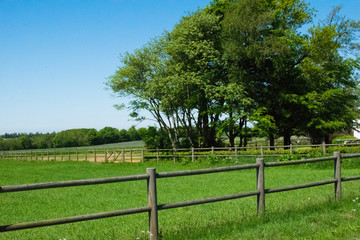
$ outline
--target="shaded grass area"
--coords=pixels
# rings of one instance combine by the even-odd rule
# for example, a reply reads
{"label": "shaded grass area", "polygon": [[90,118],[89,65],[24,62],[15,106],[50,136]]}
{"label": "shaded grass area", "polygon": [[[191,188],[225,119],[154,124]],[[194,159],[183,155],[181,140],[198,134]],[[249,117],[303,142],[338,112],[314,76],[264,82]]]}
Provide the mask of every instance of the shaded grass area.
{"label": "shaded grass area", "polygon": [[[334,188],[332,184],[324,186],[266,195],[266,214],[261,217],[256,216],[256,197],[221,202],[161,211],[159,213],[159,228],[163,239],[353,239],[360,238],[360,199],[360,181],[343,182],[343,201],[334,202]],[[120,183],[53,189],[1,194],[0,225],[70,216],[144,206],[147,204],[146,193],[146,181]],[[231,162],[176,164],[170,162],[135,164],[92,163],[86,162],[34,162],[0,160],[0,186],[6,185],[119,176],[145,173],[147,167],[155,167],[158,172],[195,169],[231,164]],[[148,239],[147,213],[33,229],[4,233],[0,234],[0,239]],[[256,190],[256,173],[254,169],[240,171],[163,179],[157,179],[158,204],[205,198],[215,196],[226,195]],[[333,178],[332,162],[307,165],[282,167],[265,169],[265,178],[266,188],[274,188]],[[360,175],[360,159],[351,159],[350,165],[345,158],[342,176]]]}

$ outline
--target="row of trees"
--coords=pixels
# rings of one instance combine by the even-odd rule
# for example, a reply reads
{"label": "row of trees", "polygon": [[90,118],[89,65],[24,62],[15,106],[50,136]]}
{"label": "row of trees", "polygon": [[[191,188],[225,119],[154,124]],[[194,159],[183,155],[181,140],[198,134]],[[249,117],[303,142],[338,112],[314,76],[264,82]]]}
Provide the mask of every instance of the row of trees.
{"label": "row of trees", "polygon": [[147,132],[147,129],[142,129],[136,130],[134,126],[126,130],[124,129],[120,130],[110,127],[106,127],[98,131],[95,129],[73,129],[62,131],[58,133],[48,133],[44,134],[38,133],[34,134],[32,133],[28,134],[24,133],[20,134],[6,134],[2,136],[17,136],[4,139],[0,136],[0,150],[9,150],[32,149],[40,149],[49,148],[87,146],[103,144],[131,141],[141,140],[141,136],[146,136]]}
{"label": "row of trees", "polygon": [[314,143],[324,141],[329,142],[329,135],[335,132],[353,129],[358,117],[358,81],[356,72],[360,67],[358,54],[360,48],[357,38],[360,28],[360,22],[348,19],[340,14],[340,7],[336,7],[327,18],[315,24],[313,20],[316,11],[305,0],[214,0],[205,8],[182,18],[170,32],[166,32],[132,53],[126,53],[121,56],[121,64],[116,73],[108,78],[107,86],[120,97],[131,97],[132,101],[127,105],[116,105],[118,109],[129,108],[131,117],[140,121],[146,118],[139,113],[146,109],[157,122],[161,131],[166,133],[173,148],[177,148],[184,143],[196,147],[222,145],[221,136],[225,133],[232,147],[236,137],[240,137],[240,146],[244,146],[249,135],[249,122],[254,126],[255,134],[267,137],[273,146],[275,137],[283,136],[285,145],[289,145],[291,135],[309,135]]}

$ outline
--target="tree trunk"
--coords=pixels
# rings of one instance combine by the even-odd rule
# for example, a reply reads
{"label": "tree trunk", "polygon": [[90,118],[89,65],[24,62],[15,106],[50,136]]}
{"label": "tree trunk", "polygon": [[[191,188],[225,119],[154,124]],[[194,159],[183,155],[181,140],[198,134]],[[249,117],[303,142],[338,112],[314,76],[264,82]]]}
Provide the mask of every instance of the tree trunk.
{"label": "tree trunk", "polygon": [[245,116],[243,117],[244,133],[244,151],[246,151],[248,136],[247,120],[247,117]]}
{"label": "tree trunk", "polygon": [[291,135],[289,131],[285,131],[284,136],[284,146],[287,146],[285,147],[284,148],[284,149],[288,149],[290,148],[289,146],[291,143]]}
{"label": "tree trunk", "polygon": [[[243,130],[244,126],[246,129],[246,116],[239,118],[239,131],[238,129],[239,133],[240,141],[239,147],[243,147],[243,143],[244,143],[244,147],[246,147],[247,142],[246,135],[246,130],[245,128],[245,133],[244,135]],[[245,143],[244,141],[245,139]]]}
{"label": "tree trunk", "polygon": [[247,141],[248,139],[246,134],[244,137],[244,151],[246,151]]}
{"label": "tree trunk", "polygon": [[275,144],[275,138],[273,134],[270,134],[269,138],[270,144],[270,150],[275,150],[274,146]]}
{"label": "tree trunk", "polygon": [[[235,145],[235,139],[237,135],[236,129],[233,123],[233,122],[228,123],[231,124],[228,128],[228,134],[225,130],[225,132],[229,140],[230,147],[234,147]],[[230,109],[229,114],[229,119],[232,119],[233,115],[233,113]]]}
{"label": "tree trunk", "polygon": [[327,133],[324,138],[326,144],[331,144],[330,139],[330,137]]}

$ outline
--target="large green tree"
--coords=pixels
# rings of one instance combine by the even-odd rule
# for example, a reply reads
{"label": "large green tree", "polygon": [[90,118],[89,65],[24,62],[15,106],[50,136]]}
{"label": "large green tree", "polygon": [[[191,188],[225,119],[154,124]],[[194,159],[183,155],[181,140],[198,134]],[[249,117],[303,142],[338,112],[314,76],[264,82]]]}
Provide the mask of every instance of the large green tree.
{"label": "large green tree", "polygon": [[359,33],[360,25],[359,21],[350,20],[340,14],[340,7],[336,7],[329,15],[327,19],[323,21],[309,30],[310,36],[307,47],[308,56],[301,65],[302,77],[306,80],[308,89],[306,94],[301,98],[301,102],[307,107],[308,113],[308,118],[306,122],[305,131],[311,136],[314,143],[318,143],[324,140],[329,143],[329,136],[338,131],[351,131],[356,124],[355,120],[359,118],[358,105],[359,96],[358,87],[358,81],[356,73],[360,68],[359,61],[359,52],[360,48],[355,35]]}
{"label": "large green tree", "polygon": [[223,85],[224,78],[223,73],[224,66],[221,61],[220,40],[220,32],[219,19],[216,15],[200,11],[184,18],[176,25],[172,32],[165,34],[161,39],[155,40],[131,54],[127,53],[121,60],[123,64],[114,75],[110,77],[107,83],[110,88],[121,96],[131,96],[134,100],[130,102],[131,116],[138,118],[138,111],[142,109],[148,110],[159,124],[160,128],[166,130],[174,148],[180,147],[180,132],[184,130],[191,146],[212,146],[218,143],[216,129],[224,103],[224,97],[219,95],[217,87]]}
{"label": "large green tree", "polygon": [[[358,32],[359,26],[357,22],[347,20],[339,17],[337,12],[332,13],[332,20],[311,29],[309,34],[299,30],[312,21],[314,10],[303,0],[283,0],[279,1],[259,0],[243,0],[234,2],[225,15],[223,25],[225,37],[223,43],[232,81],[242,85],[249,97],[253,99],[255,113],[253,117],[255,122],[270,139],[270,145],[273,145],[275,136],[284,136],[284,145],[290,144],[290,136],[295,133],[307,133],[313,136],[322,133],[321,137],[346,128],[351,128],[356,117],[355,106],[356,97],[353,93],[356,83],[352,77],[356,66],[353,59],[343,57],[339,51],[341,47],[354,49],[358,48],[354,41],[354,33]],[[314,99],[322,103],[315,106]]]}
{"label": "large green tree", "polygon": [[[302,113],[302,107],[296,104],[293,100],[306,93],[306,89],[301,87],[304,83],[303,79],[299,78],[300,72],[298,66],[306,56],[303,45],[306,41],[306,35],[299,33],[298,28],[311,21],[312,11],[304,1],[291,0],[285,1],[253,0],[241,0],[233,3],[226,14],[223,23],[225,37],[223,43],[232,81],[243,86],[248,97],[253,100],[252,110],[254,119],[259,128],[266,127],[262,130],[270,140],[270,145],[273,145],[275,136],[280,134],[284,136],[284,143],[288,144],[294,129],[299,126]],[[261,124],[269,120],[273,122],[275,126],[269,128],[270,124]]]}
{"label": "large green tree", "polygon": [[[214,0],[205,8],[182,18],[173,30],[154,40],[132,53],[126,53],[121,59],[122,65],[113,76],[109,77],[107,84],[119,97],[130,96],[132,100],[128,107],[131,111],[131,116],[139,120],[145,119],[140,115],[141,110],[148,110],[158,123],[161,131],[166,131],[173,148],[179,148],[185,137],[190,146],[213,146],[221,144],[221,136],[225,133],[229,139],[230,145],[234,146],[236,137],[243,139],[247,132],[247,122],[252,121],[259,133],[269,138],[272,146],[276,136],[283,136],[285,145],[291,144],[290,137],[294,134],[308,134],[314,138],[326,139],[333,132],[352,128],[357,117],[356,106],[358,100],[355,91],[357,84],[354,74],[359,65],[356,51],[360,48],[356,43],[356,34],[359,30],[359,23],[340,16],[338,7],[331,14],[329,19],[305,32],[304,27],[311,23],[314,11],[307,2],[300,0]],[[353,55],[344,55],[351,50]]]}

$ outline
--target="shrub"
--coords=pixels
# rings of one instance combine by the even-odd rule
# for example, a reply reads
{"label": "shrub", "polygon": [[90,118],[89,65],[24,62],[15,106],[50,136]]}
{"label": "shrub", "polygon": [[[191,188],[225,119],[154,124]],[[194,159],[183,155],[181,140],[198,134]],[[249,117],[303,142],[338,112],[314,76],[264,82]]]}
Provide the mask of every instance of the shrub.
{"label": "shrub", "polygon": [[356,139],[358,138],[348,135],[344,135],[346,136],[341,136],[333,139],[332,142],[332,144],[336,144],[343,143],[336,140],[340,140],[352,139]]}

